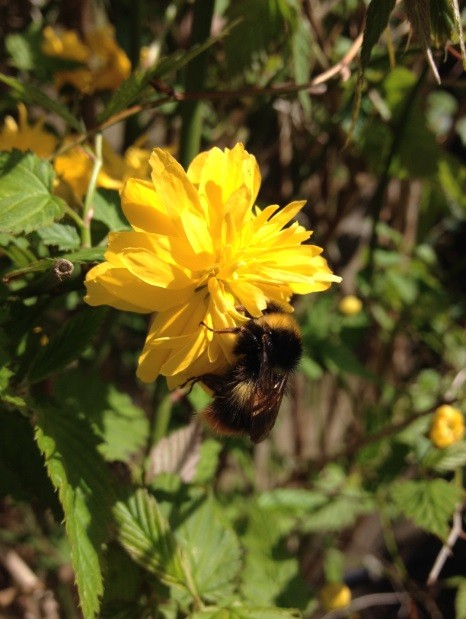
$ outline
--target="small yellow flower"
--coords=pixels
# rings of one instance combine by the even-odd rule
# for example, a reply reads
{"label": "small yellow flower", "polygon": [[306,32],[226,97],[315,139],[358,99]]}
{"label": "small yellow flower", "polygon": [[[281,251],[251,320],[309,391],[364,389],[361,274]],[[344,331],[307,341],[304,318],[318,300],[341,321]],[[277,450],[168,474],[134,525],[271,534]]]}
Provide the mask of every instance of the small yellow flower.
{"label": "small yellow flower", "polygon": [[116,43],[112,26],[105,24],[94,28],[87,33],[84,41],[80,39],[78,33],[72,30],[58,31],[47,25],[43,32],[42,50],[44,54],[55,57],[74,61],[82,65],[75,68],[56,72],[55,77],[55,84],[58,89],[66,84],[70,84],[85,94],[90,94],[98,90],[114,90],[129,76],[131,69],[131,64],[126,54]]}
{"label": "small yellow flower", "polygon": [[237,307],[242,306],[251,316],[260,316],[268,303],[275,302],[291,313],[290,297],[294,294],[305,294],[324,290],[342,279],[332,274],[318,246],[303,244],[313,234],[296,222],[287,225],[303,207],[304,201],[294,202],[281,209],[276,204],[261,210],[254,206],[261,180],[256,158],[246,152],[242,144],[238,144],[231,150],[214,148],[197,156],[186,172],[170,154],[159,148],[151,153],[152,182],[129,178],[122,192],[122,207],[134,231],[111,233],[105,262],[94,267],[86,277],[87,295],[85,299],[90,305],[109,305],[122,310],[155,314],[139,362],[138,375],[143,381],[152,382],[160,374],[166,376],[170,387],[178,386],[191,377],[222,369],[232,359],[231,336],[218,336],[200,323],[217,330],[236,326],[248,320]]}
{"label": "small yellow flower", "polygon": [[320,591],[319,595],[322,606],[326,611],[330,611],[346,607],[350,604],[352,597],[350,588],[343,583],[333,582],[325,585]]}
{"label": "small yellow flower", "polygon": [[[121,190],[126,180],[131,177],[150,179],[150,167],[148,161],[151,152],[141,148],[136,144],[128,148],[123,157],[117,154],[108,142],[103,140],[103,165],[97,179],[97,186],[109,189]],[[91,154],[83,146],[78,145],[55,158],[54,165],[58,178],[64,185],[59,192],[65,199],[67,187],[71,187],[74,196],[68,196],[69,200],[82,199],[87,191],[91,177],[94,163]],[[72,142],[74,138],[70,138],[64,142]]]}
{"label": "small yellow flower", "polygon": [[121,190],[126,180],[133,177],[141,179],[149,179],[151,174],[151,168],[149,164],[150,151],[141,147],[141,142],[145,141],[144,137],[126,150],[123,157],[119,155],[112,149],[108,143],[104,141],[103,148],[103,167],[98,178],[98,185],[105,188],[112,189]]}
{"label": "small yellow flower", "polygon": [[56,148],[57,140],[53,134],[43,129],[44,122],[44,118],[37,120],[34,124],[30,125],[27,118],[27,110],[23,103],[18,103],[18,122],[15,121],[13,117],[7,116],[4,120],[3,126],[0,130],[0,151],[9,151],[16,149],[24,152],[29,150],[41,157],[47,157],[51,155]]}
{"label": "small yellow flower", "polygon": [[360,313],[363,307],[362,301],[357,297],[353,295],[346,295],[340,300],[338,307],[341,313],[348,316],[352,316]]}
{"label": "small yellow flower", "polygon": [[[60,195],[64,198],[67,198],[73,202],[77,199],[81,200],[87,191],[92,173],[93,167],[93,161],[91,156],[82,145],[78,145],[66,151],[62,154],[56,157],[54,161],[54,168],[58,179],[63,185],[59,191]],[[65,146],[73,141],[74,138],[70,137],[63,142]],[[74,196],[67,196],[70,187]]]}
{"label": "small yellow flower", "polygon": [[430,439],[435,446],[439,448],[444,448],[462,440],[465,430],[464,418],[462,412],[458,409],[450,405],[444,404],[435,410],[433,419],[429,435]]}

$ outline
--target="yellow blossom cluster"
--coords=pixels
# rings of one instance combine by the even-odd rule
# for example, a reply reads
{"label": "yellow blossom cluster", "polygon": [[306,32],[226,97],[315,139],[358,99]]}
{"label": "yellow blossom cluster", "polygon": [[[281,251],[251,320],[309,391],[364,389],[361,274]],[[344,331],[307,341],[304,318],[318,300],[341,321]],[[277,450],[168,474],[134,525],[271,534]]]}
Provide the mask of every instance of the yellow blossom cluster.
{"label": "yellow blossom cluster", "polygon": [[[18,122],[11,116],[6,117],[3,125],[0,129],[0,150],[9,151],[16,149],[23,151],[29,150],[41,157],[51,158],[58,145],[58,139],[54,134],[44,128],[43,117],[32,124],[28,123],[27,110],[23,104],[18,105]],[[93,161],[92,156],[84,146],[80,145],[71,148],[53,159],[57,180],[56,192],[66,199],[71,202],[82,199],[87,190],[93,169]],[[112,189],[121,189],[126,179],[133,177],[150,178],[150,167],[148,162],[150,151],[141,148],[141,144],[137,143],[129,148],[122,157],[116,153],[108,143],[104,141],[103,152],[103,166],[98,177],[97,186]],[[72,144],[74,139],[71,135],[65,140],[63,145]]]}
{"label": "yellow blossom cluster", "polygon": [[341,313],[347,316],[351,316],[359,314],[362,310],[363,306],[362,302],[359,298],[354,295],[345,295],[340,301],[338,307]]}
{"label": "yellow blossom cluster", "polygon": [[330,611],[347,607],[350,604],[352,597],[351,591],[349,587],[343,583],[337,582],[332,582],[325,585],[320,591],[319,597],[324,610]]}
{"label": "yellow blossom cluster", "polygon": [[261,179],[256,159],[245,150],[242,144],[237,144],[232,150],[214,148],[195,157],[187,171],[166,151],[154,148],[150,158],[152,170],[151,181],[128,179],[121,194],[123,211],[134,230],[110,234],[106,260],[92,269],[86,277],[87,295],[85,299],[90,305],[109,305],[122,310],[155,314],[139,361],[138,376],[149,383],[159,375],[166,376],[170,388],[176,387],[191,377],[222,370],[232,359],[231,336],[216,337],[214,331],[235,327],[247,321],[245,313],[255,317],[260,316],[269,303],[276,303],[288,312],[294,311],[289,301],[292,295],[322,291],[341,279],[333,274],[321,254],[322,248],[307,243],[312,233],[296,222],[290,223],[304,205],[303,201],[293,202],[281,209],[274,204],[261,210],[255,205]]}
{"label": "yellow blossom cluster", "polygon": [[43,36],[42,51],[45,55],[76,62],[78,67],[56,72],[54,76],[55,86],[59,89],[66,84],[70,84],[84,94],[89,94],[101,90],[114,90],[129,76],[131,69],[131,64],[126,54],[115,41],[113,28],[107,24],[92,29],[85,34],[86,39],[82,40],[76,31],[55,29],[50,26],[44,27]]}
{"label": "yellow blossom cluster", "polygon": [[439,448],[444,448],[458,442],[463,438],[465,431],[464,416],[460,410],[450,405],[444,404],[435,410],[429,435],[430,439],[435,446]]}

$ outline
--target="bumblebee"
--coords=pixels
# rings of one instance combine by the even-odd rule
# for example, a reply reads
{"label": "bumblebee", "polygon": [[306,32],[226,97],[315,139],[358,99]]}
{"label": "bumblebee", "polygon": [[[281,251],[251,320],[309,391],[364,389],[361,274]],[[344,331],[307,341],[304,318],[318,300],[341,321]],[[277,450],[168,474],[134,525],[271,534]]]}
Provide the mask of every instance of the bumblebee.
{"label": "bumblebee", "polygon": [[267,437],[274,426],[286,388],[289,376],[296,370],[303,352],[300,330],[294,318],[277,306],[271,304],[261,317],[252,318],[242,326],[219,330],[212,330],[217,334],[236,334],[233,350],[235,361],[223,374],[204,374],[188,382],[201,382],[213,392],[213,399],[200,415],[204,421],[217,433],[227,435],[248,435],[254,443],[259,443]]}

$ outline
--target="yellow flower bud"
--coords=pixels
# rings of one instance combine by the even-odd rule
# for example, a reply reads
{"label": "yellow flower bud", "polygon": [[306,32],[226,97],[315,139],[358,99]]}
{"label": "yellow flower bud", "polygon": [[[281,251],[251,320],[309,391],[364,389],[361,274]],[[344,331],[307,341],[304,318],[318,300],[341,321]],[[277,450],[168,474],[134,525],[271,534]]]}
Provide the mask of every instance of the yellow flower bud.
{"label": "yellow flower bud", "polygon": [[320,600],[323,607],[326,611],[329,611],[345,607],[349,605],[352,597],[350,588],[343,583],[333,582],[325,585],[320,591]]}
{"label": "yellow flower bud", "polygon": [[363,305],[361,300],[357,297],[353,295],[348,295],[343,297],[340,302],[338,307],[341,313],[345,315],[350,316],[355,315],[361,312]]}
{"label": "yellow flower bud", "polygon": [[435,410],[433,419],[429,435],[430,439],[435,446],[439,448],[444,448],[459,441],[463,438],[465,430],[464,419],[462,412],[458,409],[450,405],[444,404]]}

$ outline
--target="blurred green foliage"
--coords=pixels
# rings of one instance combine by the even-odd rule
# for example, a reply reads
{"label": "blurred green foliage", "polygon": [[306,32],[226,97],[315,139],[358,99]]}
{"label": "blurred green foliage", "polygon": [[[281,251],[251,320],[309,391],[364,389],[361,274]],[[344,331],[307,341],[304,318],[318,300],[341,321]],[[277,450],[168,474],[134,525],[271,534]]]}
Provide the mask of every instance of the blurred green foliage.
{"label": "blurred green foliage", "polygon": [[[40,577],[65,617],[266,619],[325,616],[317,594],[326,582],[348,582],[356,602],[366,594],[389,590],[404,608],[416,607],[418,616],[466,617],[466,578],[460,529],[451,528],[463,509],[466,440],[440,449],[428,438],[432,412],[446,401],[466,413],[466,256],[466,158],[462,16],[455,1],[437,0],[424,12],[416,0],[325,3],[280,0],[216,1],[208,39],[193,41],[189,29],[202,1],[115,0],[108,9],[118,39],[133,61],[133,72],[117,91],[84,95],[67,87],[56,93],[51,83],[57,71],[76,68],[76,62],[43,55],[41,39],[44,26],[85,27],[89,3],[75,2],[72,11],[52,0],[37,6],[25,1],[19,18],[12,7],[2,8],[4,44],[0,50],[1,115],[15,115],[20,101],[62,141],[72,133],[94,156],[95,135],[120,127],[112,137],[122,152],[140,137],[179,152],[187,72],[194,59],[203,58],[200,91],[199,139],[194,150],[243,142],[258,160],[264,177],[258,205],[308,199],[304,213],[343,285],[297,303],[295,312],[302,327],[305,353],[293,388],[269,440],[255,449],[245,440],[207,436],[190,420],[206,404],[206,394],[196,386],[190,394],[168,394],[164,384],[142,385],[134,375],[148,325],[145,316],[85,307],[83,279],[90,265],[102,260],[109,232],[127,228],[116,189],[91,188],[82,203],[68,203],[52,193],[55,174],[51,163],[33,152],[0,152],[0,226],[2,283],[0,287],[0,562],[6,548],[15,549]],[[10,606],[17,617],[40,612],[41,596],[25,598],[19,588]],[[447,537],[459,562],[434,575],[436,560]],[[355,314],[342,311],[342,297],[355,294],[363,304]],[[77,586],[60,571],[71,560]],[[1,589],[14,581],[4,564]],[[150,62],[136,65],[142,47]],[[389,605],[377,617],[394,616]],[[414,561],[421,546],[425,564]]]}

